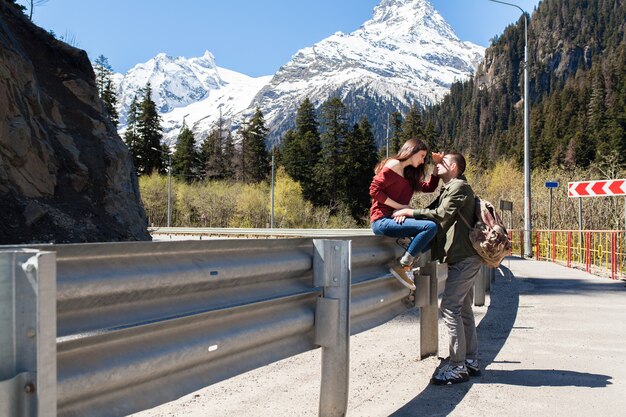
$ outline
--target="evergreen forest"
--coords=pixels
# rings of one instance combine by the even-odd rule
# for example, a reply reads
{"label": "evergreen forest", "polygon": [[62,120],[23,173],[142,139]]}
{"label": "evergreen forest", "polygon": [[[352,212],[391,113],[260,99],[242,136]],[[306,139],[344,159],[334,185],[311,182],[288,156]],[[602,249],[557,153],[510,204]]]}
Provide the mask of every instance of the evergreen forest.
{"label": "evergreen forest", "polygon": [[[528,31],[531,168],[546,168],[552,166],[585,168],[592,165],[605,163],[607,158],[617,159],[622,168],[626,162],[626,5],[623,0],[543,0],[529,20]],[[444,148],[453,147],[465,152],[486,167],[503,157],[514,159],[520,167],[523,159],[523,130],[524,18],[509,27],[487,49],[484,61],[471,80],[454,83],[448,96],[439,104],[425,110],[424,116],[426,123],[432,123],[438,136],[438,145]]]}

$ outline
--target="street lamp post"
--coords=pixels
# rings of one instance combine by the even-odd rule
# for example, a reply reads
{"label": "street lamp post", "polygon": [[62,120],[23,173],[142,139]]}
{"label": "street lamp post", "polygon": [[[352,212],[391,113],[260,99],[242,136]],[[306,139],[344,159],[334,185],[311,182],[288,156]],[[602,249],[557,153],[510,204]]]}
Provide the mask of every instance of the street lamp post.
{"label": "street lamp post", "polygon": [[529,103],[528,92],[529,88],[528,65],[528,43],[527,28],[528,24],[526,11],[517,5],[497,0],[489,0],[489,1],[514,7],[520,10],[524,17],[525,28],[524,67],[524,255],[527,257],[532,257],[531,235],[531,199],[530,176],[530,165],[529,132]]}
{"label": "street lamp post", "polygon": [[275,203],[274,193],[275,187],[275,147],[272,147],[271,166],[271,207],[270,228],[274,229],[275,225],[274,209]]}
{"label": "street lamp post", "polygon": [[390,113],[388,113],[386,135],[386,158],[389,158],[389,143],[390,139],[389,135],[390,123],[389,118],[390,120]]}
{"label": "street lamp post", "polygon": [[171,176],[172,166],[171,157],[171,153],[167,152],[167,153],[161,150],[151,146],[151,149],[161,153],[168,156],[168,195],[167,224],[167,228],[171,227],[171,198],[172,194],[171,189]]}

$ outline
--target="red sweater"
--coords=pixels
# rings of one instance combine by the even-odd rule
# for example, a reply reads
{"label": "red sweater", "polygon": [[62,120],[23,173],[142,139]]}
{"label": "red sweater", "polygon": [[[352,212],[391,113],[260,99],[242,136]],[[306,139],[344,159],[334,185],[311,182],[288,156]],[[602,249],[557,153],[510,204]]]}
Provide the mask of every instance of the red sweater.
{"label": "red sweater", "polygon": [[[372,205],[370,211],[370,222],[372,223],[377,220],[384,217],[390,217],[395,209],[384,204],[388,197],[402,205],[409,205],[413,194],[413,190],[409,181],[401,175],[397,173],[390,168],[385,167],[375,175],[370,186],[370,195],[372,199]],[[437,187],[439,180],[439,176],[431,175],[428,182],[420,182],[419,191],[426,192],[433,192]]]}

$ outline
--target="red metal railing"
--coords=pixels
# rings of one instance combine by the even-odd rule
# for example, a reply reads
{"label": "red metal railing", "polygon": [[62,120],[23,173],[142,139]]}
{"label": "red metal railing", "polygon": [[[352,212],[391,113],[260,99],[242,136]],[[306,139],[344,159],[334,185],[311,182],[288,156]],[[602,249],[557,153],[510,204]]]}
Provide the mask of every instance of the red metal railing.
{"label": "red metal railing", "polygon": [[[626,231],[610,230],[592,230],[588,231],[568,230],[537,230],[530,235],[534,238],[532,244],[535,259],[550,261],[563,264],[569,267],[583,268],[586,272],[603,275],[608,275],[613,279],[626,279]],[[523,230],[513,230],[509,232],[513,246],[512,253],[518,253],[523,257]]]}

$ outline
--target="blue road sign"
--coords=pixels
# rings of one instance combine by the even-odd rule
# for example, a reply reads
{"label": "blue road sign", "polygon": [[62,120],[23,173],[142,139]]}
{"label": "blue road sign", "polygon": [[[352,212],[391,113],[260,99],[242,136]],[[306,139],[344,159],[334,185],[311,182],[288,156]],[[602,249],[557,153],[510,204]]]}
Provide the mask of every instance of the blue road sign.
{"label": "blue road sign", "polygon": [[545,182],[545,187],[548,188],[558,188],[559,183],[557,182]]}

